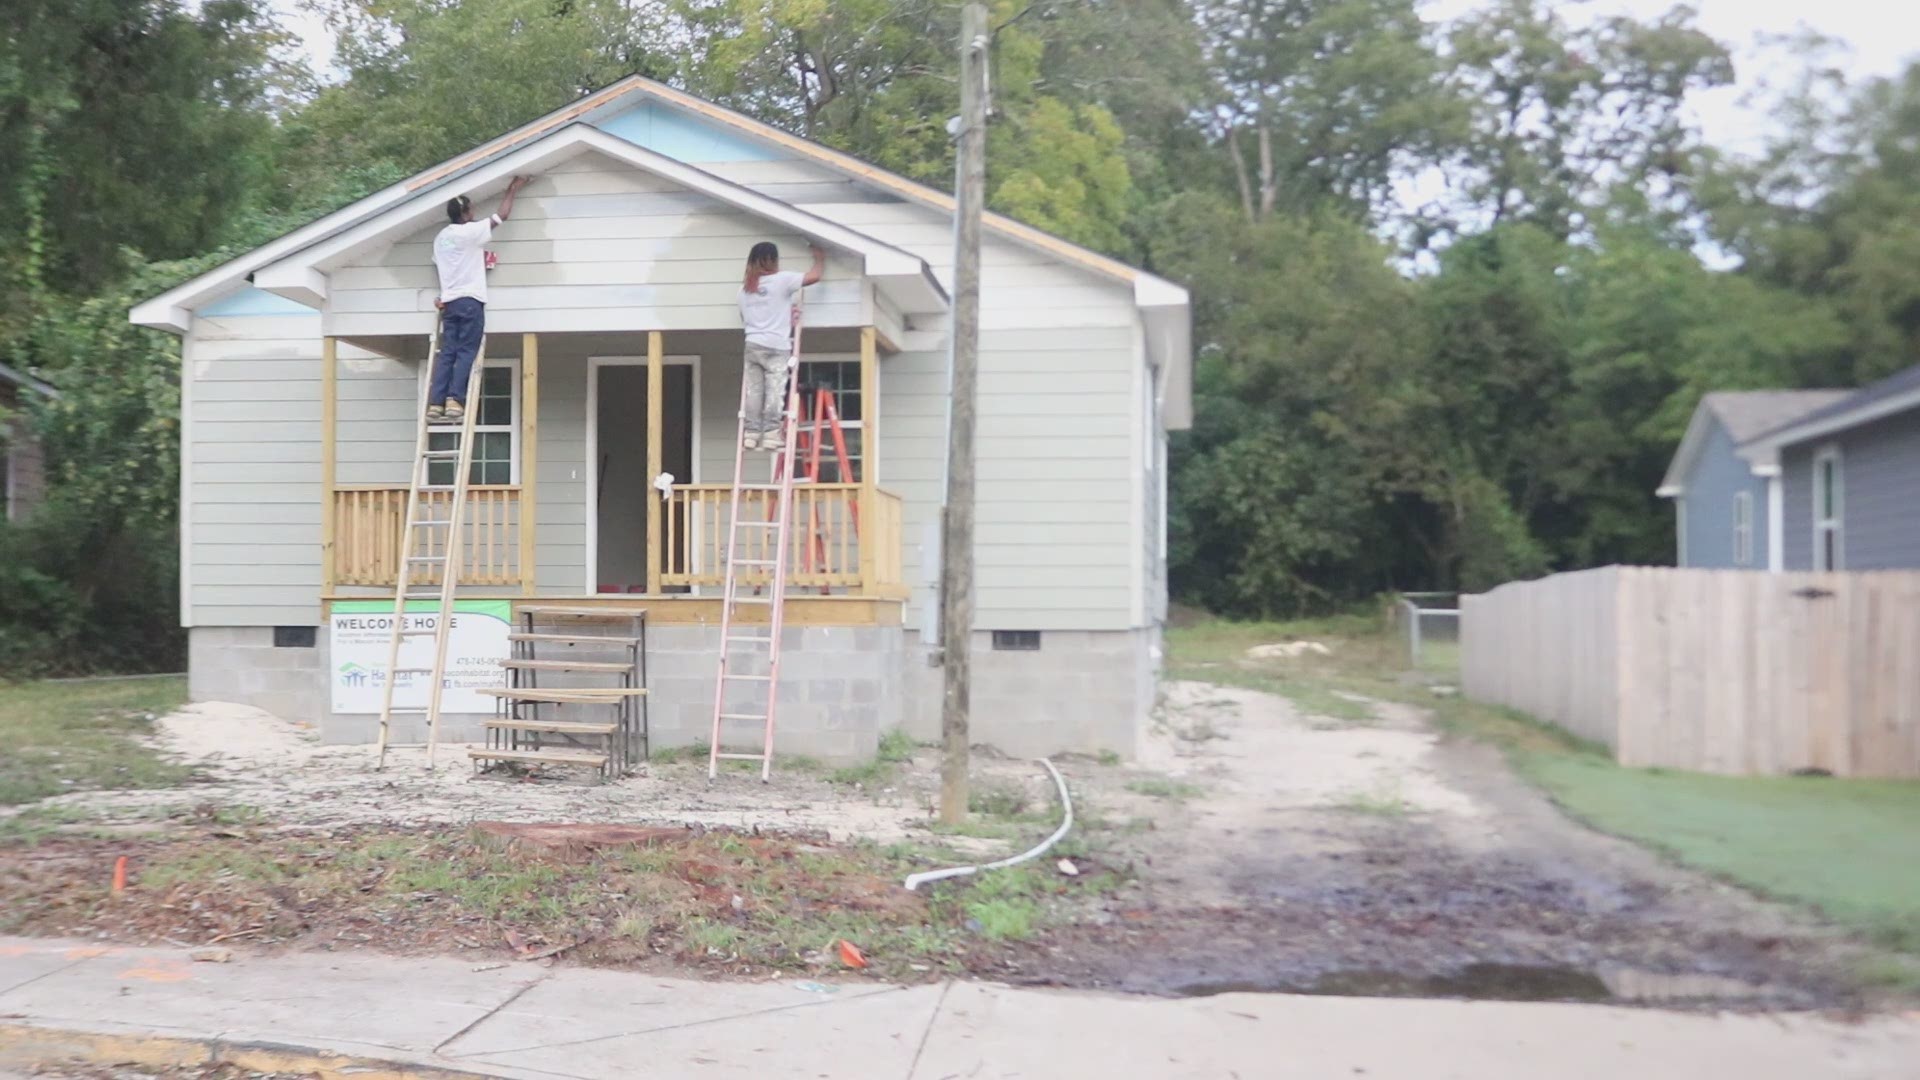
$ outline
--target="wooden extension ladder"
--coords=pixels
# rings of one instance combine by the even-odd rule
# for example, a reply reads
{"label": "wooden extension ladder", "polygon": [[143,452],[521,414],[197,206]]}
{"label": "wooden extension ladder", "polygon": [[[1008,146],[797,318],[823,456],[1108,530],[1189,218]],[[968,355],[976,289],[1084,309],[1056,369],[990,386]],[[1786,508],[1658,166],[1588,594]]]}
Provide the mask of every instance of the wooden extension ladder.
{"label": "wooden extension ladder", "polygon": [[[709,780],[716,778],[721,760],[759,761],[762,782],[770,780],[781,649],[794,472],[786,452],[769,453],[770,473],[768,483],[744,484],[747,382],[753,375],[750,364],[743,369],[740,410],[724,572],[718,660],[709,755]],[[782,447],[794,447],[799,424],[799,381],[802,309],[797,303],[792,312],[792,343],[787,365],[782,422]],[[723,752],[725,725],[751,721],[761,725],[759,752]],[[767,491],[774,503],[765,519],[751,519],[742,513],[742,492]],[[749,583],[754,595],[743,595],[743,580],[758,570],[771,570],[771,579],[764,593]],[[765,622],[740,623],[743,609],[766,608]],[[742,555],[750,549],[758,558]]]}
{"label": "wooden extension ladder", "polygon": [[[423,407],[418,416],[417,442],[396,571],[393,620],[379,722],[377,766],[383,768],[394,716],[425,716],[427,768],[433,768],[444,689],[449,637],[453,619],[463,545],[461,532],[472,463],[473,440],[485,357],[484,336],[469,375],[463,417],[458,426],[428,422]],[[400,666],[404,643],[410,638],[433,638],[431,666]],[[410,603],[437,601],[437,614],[428,626],[417,625]],[[450,461],[455,466],[451,484],[431,484],[431,465]],[[396,706],[396,692],[404,681],[407,690],[425,689],[425,701]],[[421,578],[430,578],[436,567],[441,577],[433,591],[413,591],[416,568],[424,568]],[[437,362],[442,325],[437,315],[429,341],[428,365]],[[422,494],[451,492],[443,514],[429,514],[433,507]],[[457,445],[451,449],[432,449],[432,434],[456,433]],[[427,676],[423,686],[416,677]]]}

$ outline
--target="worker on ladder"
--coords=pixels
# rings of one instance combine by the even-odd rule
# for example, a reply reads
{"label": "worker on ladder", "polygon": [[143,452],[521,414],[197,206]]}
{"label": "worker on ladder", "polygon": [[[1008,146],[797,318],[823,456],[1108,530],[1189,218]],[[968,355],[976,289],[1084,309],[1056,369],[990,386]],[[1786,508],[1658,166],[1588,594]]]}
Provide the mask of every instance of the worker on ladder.
{"label": "worker on ladder", "polygon": [[788,363],[792,353],[793,311],[800,288],[821,281],[825,267],[825,252],[816,245],[811,247],[813,262],[806,274],[779,271],[779,249],[773,242],[764,241],[754,245],[749,253],[739,304],[745,331],[744,366],[745,391],[743,447],[750,450],[781,451],[785,449],[782,418],[788,390]]}
{"label": "worker on ladder", "polygon": [[463,195],[451,199],[445,208],[451,223],[436,234],[432,256],[441,286],[434,306],[441,311],[440,346],[429,383],[425,418],[431,423],[459,423],[463,419],[469,375],[484,336],[485,306],[487,298],[485,245],[491,238],[493,229],[510,217],[517,192],[526,184],[529,178],[517,176],[510,181],[498,210],[487,218],[475,221],[470,197]]}

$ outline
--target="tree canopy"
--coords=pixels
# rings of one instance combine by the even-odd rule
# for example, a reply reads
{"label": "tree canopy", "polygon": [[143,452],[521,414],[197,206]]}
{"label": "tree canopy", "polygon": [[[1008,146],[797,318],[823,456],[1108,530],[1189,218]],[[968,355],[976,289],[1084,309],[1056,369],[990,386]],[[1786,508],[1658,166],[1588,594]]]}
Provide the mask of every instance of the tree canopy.
{"label": "tree canopy", "polygon": [[[1573,23],[1549,0],[1491,0],[1460,20],[1436,23],[1412,0],[993,0],[990,206],[1193,286],[1197,423],[1172,446],[1171,578],[1177,597],[1235,614],[1327,611],[1393,588],[1476,588],[1551,569],[1670,558],[1670,512],[1651,493],[1696,401],[1709,389],[1855,385],[1920,360],[1920,64],[1890,78],[1850,80],[1824,41],[1801,43],[1804,77],[1776,100],[1775,137],[1761,154],[1739,158],[1705,144],[1689,118],[1688,95],[1732,80],[1732,59],[1683,6],[1651,21],[1614,16]],[[0,23],[0,357],[69,391],[36,415],[56,471],[59,504],[32,528],[0,529],[0,667],[60,666],[137,632],[162,642],[151,652],[114,652],[115,663],[168,663],[177,464],[177,351],[172,340],[124,325],[126,304],[222,257],[637,71],[940,188],[951,185],[957,8],[926,0],[304,0],[338,35],[328,70],[308,71],[263,0],[15,0]],[[104,573],[152,583],[146,609],[118,610],[94,587]]]}

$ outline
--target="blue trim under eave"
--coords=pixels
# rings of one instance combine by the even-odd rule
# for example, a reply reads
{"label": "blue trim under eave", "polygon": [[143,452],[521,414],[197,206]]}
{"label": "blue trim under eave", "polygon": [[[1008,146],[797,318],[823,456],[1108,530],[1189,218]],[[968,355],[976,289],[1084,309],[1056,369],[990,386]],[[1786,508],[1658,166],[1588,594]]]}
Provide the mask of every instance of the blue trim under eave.
{"label": "blue trim under eave", "polygon": [[653,102],[646,102],[603,118],[594,118],[589,121],[602,131],[673,159],[689,164],[720,162],[783,160],[786,156],[760,144]]}
{"label": "blue trim under eave", "polygon": [[198,309],[196,315],[218,317],[261,316],[319,316],[318,310],[258,288],[249,286]]}

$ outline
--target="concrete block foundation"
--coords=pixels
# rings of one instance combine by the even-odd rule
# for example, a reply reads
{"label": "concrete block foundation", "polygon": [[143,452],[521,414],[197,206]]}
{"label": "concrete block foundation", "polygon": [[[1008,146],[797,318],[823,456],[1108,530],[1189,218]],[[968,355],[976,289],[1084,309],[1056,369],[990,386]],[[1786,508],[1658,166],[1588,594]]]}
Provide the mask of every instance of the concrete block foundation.
{"label": "concrete block foundation", "polygon": [[[977,633],[973,645],[973,741],[1016,756],[1039,756],[1071,751],[1136,757],[1157,692],[1160,645],[1157,629],[1126,631],[1046,631],[1036,651],[995,651],[989,633]],[[801,754],[833,763],[861,762],[875,755],[881,733],[903,727],[919,742],[939,739],[943,674],[917,633],[898,627],[789,627],[784,632],[775,754]],[[377,715],[332,714],[325,628],[312,648],[275,647],[272,627],[197,627],[190,630],[190,694],[194,700],[231,701],[255,706],[297,722],[317,723],[325,743],[370,744],[377,736]],[[654,748],[706,744],[710,723],[719,628],[711,625],[659,625],[648,629],[649,723]],[[442,741],[481,742],[487,715],[448,715],[442,717]],[[392,738],[400,744],[425,741],[421,718],[397,718]],[[742,720],[730,725],[730,744],[757,749],[758,724]],[[605,707],[565,706],[548,715],[557,720],[603,719]],[[755,712],[765,701],[748,693],[729,703],[729,711]],[[593,685],[592,677],[567,675],[563,685]]]}

